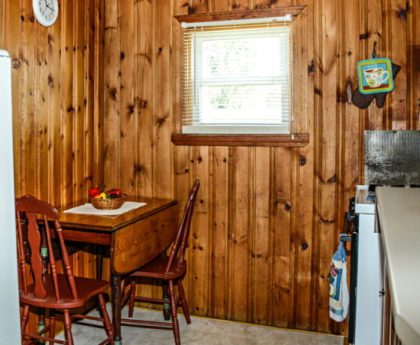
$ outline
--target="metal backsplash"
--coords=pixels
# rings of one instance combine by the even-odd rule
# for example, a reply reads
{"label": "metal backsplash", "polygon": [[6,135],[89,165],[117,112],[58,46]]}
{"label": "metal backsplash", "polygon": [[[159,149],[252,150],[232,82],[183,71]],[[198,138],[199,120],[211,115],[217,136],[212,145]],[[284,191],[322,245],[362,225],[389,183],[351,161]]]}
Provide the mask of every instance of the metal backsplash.
{"label": "metal backsplash", "polygon": [[364,178],[365,184],[376,185],[401,185],[405,186],[412,185],[420,185],[420,131],[410,131],[402,130],[400,131],[364,131]]}

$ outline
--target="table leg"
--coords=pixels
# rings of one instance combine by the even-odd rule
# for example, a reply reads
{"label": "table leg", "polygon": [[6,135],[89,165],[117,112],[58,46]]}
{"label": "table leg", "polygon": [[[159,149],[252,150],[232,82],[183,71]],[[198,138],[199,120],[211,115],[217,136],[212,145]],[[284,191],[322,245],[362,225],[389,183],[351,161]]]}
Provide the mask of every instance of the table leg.
{"label": "table leg", "polygon": [[114,345],[122,345],[121,330],[121,276],[112,274],[111,276],[112,298],[112,313],[114,333]]}
{"label": "table leg", "polygon": [[163,295],[163,299],[169,302],[163,304],[163,312],[164,320],[168,321],[169,320],[170,320],[171,311],[170,310],[170,301],[168,291],[168,285],[166,281],[163,281],[162,283]]}
{"label": "table leg", "polygon": [[[37,327],[38,325],[38,331],[40,331],[45,328],[46,325],[45,320],[45,310],[44,308],[40,308],[39,311],[39,317]],[[41,345],[45,344],[45,340],[38,340],[37,344]],[[41,336],[43,336],[46,334],[42,333]]]}
{"label": "table leg", "polygon": [[[96,245],[96,279],[101,280],[102,280],[103,262],[103,246],[99,245]],[[97,301],[97,310],[101,316],[101,314],[102,313],[99,301]]]}
{"label": "table leg", "polygon": [[[48,273],[49,257],[49,253],[48,251],[46,235],[45,231],[41,231],[41,243],[40,254],[42,259],[43,269],[43,277]],[[38,331],[40,331],[45,328],[46,324],[45,319],[46,310],[44,308],[40,308],[39,311],[39,317],[37,327],[38,325]],[[37,344],[42,345],[46,343],[45,340],[39,340]],[[41,336],[45,336],[45,333],[42,333]]]}
{"label": "table leg", "polygon": [[100,280],[102,280],[103,262],[103,254],[104,256],[103,250],[103,246],[101,245],[96,245],[96,255],[97,253],[96,262],[96,278]]}

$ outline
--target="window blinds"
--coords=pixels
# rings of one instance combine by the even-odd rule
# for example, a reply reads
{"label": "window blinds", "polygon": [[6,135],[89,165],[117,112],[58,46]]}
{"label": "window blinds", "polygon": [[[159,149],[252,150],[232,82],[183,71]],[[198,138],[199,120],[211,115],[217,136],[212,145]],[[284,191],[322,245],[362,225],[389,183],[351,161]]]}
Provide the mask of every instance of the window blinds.
{"label": "window blinds", "polygon": [[184,60],[183,69],[183,133],[252,133],[261,131],[261,133],[288,133],[291,113],[291,63],[290,59],[291,39],[291,16],[282,17],[196,23],[182,23]]}

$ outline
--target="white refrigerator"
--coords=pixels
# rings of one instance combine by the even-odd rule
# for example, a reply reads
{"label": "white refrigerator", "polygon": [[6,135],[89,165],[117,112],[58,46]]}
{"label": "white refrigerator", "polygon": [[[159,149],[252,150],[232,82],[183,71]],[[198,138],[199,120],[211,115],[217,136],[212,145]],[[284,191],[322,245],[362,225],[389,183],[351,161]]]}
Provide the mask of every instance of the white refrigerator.
{"label": "white refrigerator", "polygon": [[13,139],[11,86],[11,60],[7,51],[0,50],[0,163],[0,219],[1,223],[0,236],[0,344],[15,345],[21,344],[20,325],[17,262],[15,211],[14,173],[13,156]]}

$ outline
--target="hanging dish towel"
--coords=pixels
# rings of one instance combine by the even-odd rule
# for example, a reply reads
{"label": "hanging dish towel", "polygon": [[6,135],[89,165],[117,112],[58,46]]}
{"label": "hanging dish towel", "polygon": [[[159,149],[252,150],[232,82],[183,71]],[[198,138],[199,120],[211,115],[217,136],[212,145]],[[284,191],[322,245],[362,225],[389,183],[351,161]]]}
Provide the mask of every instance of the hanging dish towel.
{"label": "hanging dish towel", "polygon": [[342,322],[347,317],[349,302],[349,294],[347,284],[347,261],[346,252],[342,242],[341,241],[339,247],[333,256],[331,264],[329,302],[329,314],[332,319],[337,322]]}

